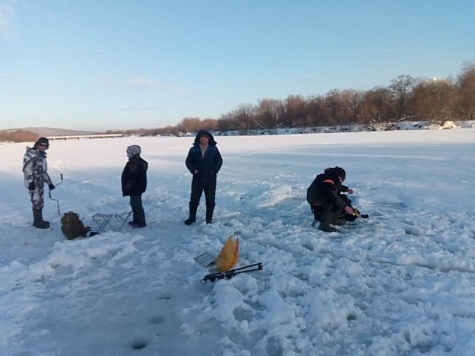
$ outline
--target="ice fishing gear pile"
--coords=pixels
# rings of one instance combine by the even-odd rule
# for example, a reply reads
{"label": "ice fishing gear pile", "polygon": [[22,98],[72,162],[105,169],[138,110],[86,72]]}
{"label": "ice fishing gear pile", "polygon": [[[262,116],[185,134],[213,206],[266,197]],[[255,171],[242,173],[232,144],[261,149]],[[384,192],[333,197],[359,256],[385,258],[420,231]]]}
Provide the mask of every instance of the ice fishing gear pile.
{"label": "ice fishing gear pile", "polygon": [[213,283],[217,280],[226,279],[230,279],[236,275],[243,273],[246,273],[254,271],[263,270],[263,264],[261,263],[256,263],[250,265],[244,266],[239,268],[231,269],[225,272],[221,272],[209,274],[204,277],[202,281],[204,283],[208,282],[209,280],[212,284]]}
{"label": "ice fishing gear pile", "polygon": [[212,273],[205,276],[201,282],[205,283],[209,280],[213,284],[216,280],[229,279],[238,274],[261,270],[263,269],[262,263],[257,263],[237,268],[232,269],[238,261],[239,257],[239,239],[233,240],[233,235],[230,235],[227,241],[216,259],[212,258],[212,256],[206,252],[199,255],[195,259],[198,263],[205,267],[216,267],[216,273]]}

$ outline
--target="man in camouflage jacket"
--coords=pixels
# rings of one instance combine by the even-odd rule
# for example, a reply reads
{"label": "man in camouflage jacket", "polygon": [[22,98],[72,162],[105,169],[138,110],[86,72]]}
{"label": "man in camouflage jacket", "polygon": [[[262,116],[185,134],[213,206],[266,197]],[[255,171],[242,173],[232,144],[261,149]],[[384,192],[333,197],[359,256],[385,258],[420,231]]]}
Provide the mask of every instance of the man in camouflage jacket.
{"label": "man in camouflage jacket", "polygon": [[24,156],[23,163],[24,183],[29,192],[31,198],[34,221],[33,226],[37,228],[44,229],[49,228],[50,225],[48,221],[43,220],[42,212],[44,205],[44,183],[48,185],[50,191],[55,188],[47,171],[46,151],[49,147],[49,143],[48,139],[44,137],[40,137],[34,144],[33,148],[28,147]]}

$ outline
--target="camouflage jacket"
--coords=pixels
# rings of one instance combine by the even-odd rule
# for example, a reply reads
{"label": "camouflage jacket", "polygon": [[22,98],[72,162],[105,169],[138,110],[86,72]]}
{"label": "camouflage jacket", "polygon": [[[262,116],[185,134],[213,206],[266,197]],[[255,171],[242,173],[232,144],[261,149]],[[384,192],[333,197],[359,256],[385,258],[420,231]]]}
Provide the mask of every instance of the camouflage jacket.
{"label": "camouflage jacket", "polygon": [[28,188],[29,184],[33,182],[36,187],[42,187],[44,183],[48,184],[48,185],[52,183],[51,179],[47,172],[47,167],[46,154],[41,152],[34,148],[30,148],[28,147],[25,154],[23,159],[23,163],[24,183],[26,188]]}

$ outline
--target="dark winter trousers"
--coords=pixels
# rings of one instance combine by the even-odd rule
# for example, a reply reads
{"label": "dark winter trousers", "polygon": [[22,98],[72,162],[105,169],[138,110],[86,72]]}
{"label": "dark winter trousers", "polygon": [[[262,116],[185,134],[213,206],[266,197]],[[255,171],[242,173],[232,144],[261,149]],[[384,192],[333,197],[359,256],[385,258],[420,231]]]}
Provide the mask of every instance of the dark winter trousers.
{"label": "dark winter trousers", "polygon": [[130,198],[130,204],[132,209],[133,215],[133,222],[138,223],[136,224],[141,225],[145,226],[146,225],[145,216],[144,210],[142,204],[142,195],[131,195]]}
{"label": "dark winter trousers", "polygon": [[339,221],[342,219],[339,219],[343,209],[336,206],[337,205],[331,204],[324,204],[322,208],[320,219],[319,221],[324,225],[335,224],[339,225],[343,224],[343,221]]}
{"label": "dark winter trousers", "polygon": [[312,213],[314,214],[314,220],[319,221],[320,221],[321,217],[322,209],[323,205],[310,205]]}
{"label": "dark winter trousers", "polygon": [[205,195],[206,205],[206,218],[207,222],[211,222],[214,208],[215,204],[216,180],[203,182],[199,180],[193,179],[192,182],[190,202],[190,216],[193,211],[196,213],[196,209],[199,204],[200,199],[204,190]]}
{"label": "dark winter trousers", "polygon": [[[316,221],[320,221],[326,223],[341,223],[340,219],[341,213],[342,215],[343,209],[338,207],[336,205],[324,202],[317,205],[310,205]],[[351,206],[351,202],[346,195],[340,193],[340,197],[346,204]]]}

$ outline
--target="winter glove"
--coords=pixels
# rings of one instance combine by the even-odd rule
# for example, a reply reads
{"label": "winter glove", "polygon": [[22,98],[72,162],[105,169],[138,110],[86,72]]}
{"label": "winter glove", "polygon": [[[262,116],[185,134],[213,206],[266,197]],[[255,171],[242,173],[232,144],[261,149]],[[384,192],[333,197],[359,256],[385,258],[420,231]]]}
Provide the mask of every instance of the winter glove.
{"label": "winter glove", "polygon": [[28,189],[31,190],[35,190],[36,187],[35,186],[34,182],[30,182],[28,186]]}
{"label": "winter glove", "polygon": [[55,188],[54,184],[50,183],[49,186],[49,190],[51,191],[55,189]]}

